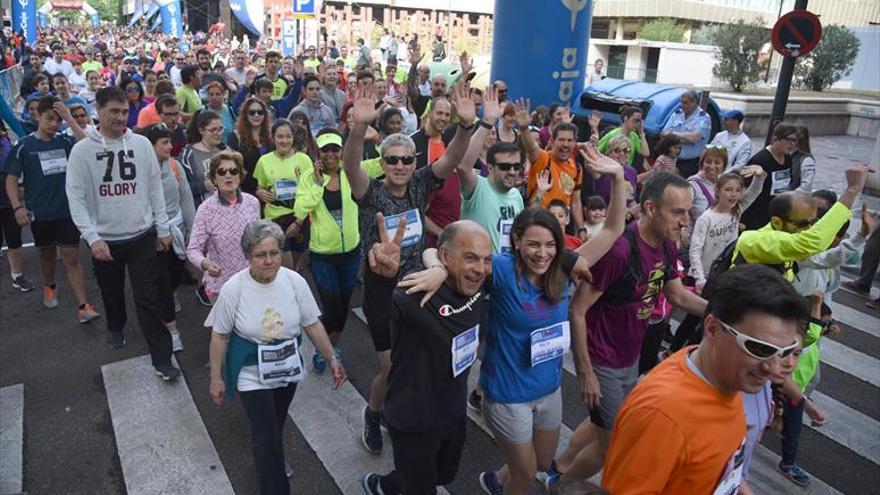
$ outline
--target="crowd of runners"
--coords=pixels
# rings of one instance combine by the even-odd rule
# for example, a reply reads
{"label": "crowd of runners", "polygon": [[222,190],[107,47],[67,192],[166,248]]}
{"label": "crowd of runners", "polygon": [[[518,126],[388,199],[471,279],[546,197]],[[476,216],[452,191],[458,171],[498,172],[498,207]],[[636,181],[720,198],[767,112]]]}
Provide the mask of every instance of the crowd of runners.
{"label": "crowd of runners", "polygon": [[[817,384],[821,336],[836,330],[828,303],[841,284],[840,266],[862,260],[862,276],[844,284],[867,295],[880,257],[876,212],[852,210],[869,174],[866,164],[852,165],[841,191],[813,190],[816,169],[807,128],[785,122],[776,125],[768,146],[756,150],[742,130],[743,112],[732,108],[722,116],[724,131],[712,136],[710,120],[693,91],[687,91],[660,136],[646,136],[640,107],[622,107],[617,126],[597,111],[578,126],[564,105],[534,106],[520,89],[495,80],[485,88],[470,87],[470,58],[462,53],[455,73],[433,73],[416,38],[374,54],[365,42],[308,48],[298,56],[281,56],[271,39],[254,43],[198,34],[176,39],[138,29],[106,28],[45,30],[31,47],[13,36],[8,53],[23,69],[18,108],[4,117],[0,150],[0,224],[12,285],[23,293],[40,288],[44,308],[69,312],[79,323],[106,324],[109,347],[126,346],[126,272],[139,326],[160,379],[171,382],[181,375],[171,359],[188,337],[176,324],[178,312],[203,312],[210,330],[210,396],[217,405],[238,395],[250,423],[254,460],[262,494],[289,494],[293,470],[284,457],[282,431],[297,386],[310,372],[332,374],[335,389],[347,380],[341,346],[352,296],[358,286],[378,365],[363,415],[364,456],[393,449],[394,471],[362,474],[364,494],[429,494],[454,480],[465,444],[468,407],[481,412],[506,463],[473,479],[474,493],[526,494],[538,479],[549,493],[749,494],[750,456],[766,428],[782,432],[781,475],[804,487],[811,479],[796,463],[803,414],[817,427],[830,419],[808,397]],[[587,417],[557,457],[562,420],[561,371],[570,351]],[[39,255],[40,273],[24,273],[23,228],[29,228]],[[199,307],[181,307],[176,294],[183,278],[196,278]],[[87,246],[101,301],[89,301],[80,253]],[[54,269],[60,257],[72,294],[59,292]],[[468,390],[469,369],[479,360],[479,387]],[[669,323],[673,310],[690,314],[674,330]],[[859,231],[847,234],[852,215],[861,216]],[[305,356],[303,332],[316,350]],[[586,481],[601,471],[601,488]],[[383,445],[382,427],[390,432],[391,446]]]}

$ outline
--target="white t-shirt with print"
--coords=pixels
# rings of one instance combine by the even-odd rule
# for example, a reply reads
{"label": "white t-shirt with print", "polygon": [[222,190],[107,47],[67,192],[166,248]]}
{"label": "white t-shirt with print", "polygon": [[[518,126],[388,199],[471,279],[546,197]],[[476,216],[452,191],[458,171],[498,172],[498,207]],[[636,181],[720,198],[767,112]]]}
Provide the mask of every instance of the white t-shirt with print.
{"label": "white t-shirt with print", "polygon": [[[311,325],[319,320],[320,311],[306,281],[294,271],[281,267],[273,281],[267,284],[258,283],[250,274],[249,269],[245,269],[235,274],[224,284],[214,305],[205,322],[205,327],[211,327],[215,333],[226,335],[234,330],[240,337],[258,344],[278,340],[288,340],[300,336],[303,327]],[[242,367],[237,384],[237,391],[247,391],[283,387],[286,383],[267,385],[259,381],[256,365]]]}

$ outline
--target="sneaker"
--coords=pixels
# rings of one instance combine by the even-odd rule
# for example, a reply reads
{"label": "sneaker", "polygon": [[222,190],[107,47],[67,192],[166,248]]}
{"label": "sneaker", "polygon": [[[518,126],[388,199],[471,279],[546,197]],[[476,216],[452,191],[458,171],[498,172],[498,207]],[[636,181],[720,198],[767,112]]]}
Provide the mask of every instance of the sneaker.
{"label": "sneaker", "polygon": [[377,474],[373,473],[367,473],[361,480],[361,486],[363,490],[365,495],[384,495],[383,491],[380,484],[381,476]]}
{"label": "sneaker", "polygon": [[91,304],[85,304],[83,308],[78,309],[76,317],[78,323],[85,324],[90,322],[100,317],[101,315],[95,311]]}
{"label": "sneaker", "polygon": [[111,349],[119,349],[125,346],[127,342],[123,332],[111,332],[107,339],[107,343],[108,343]]}
{"label": "sneaker", "polygon": [[315,351],[312,357],[312,363],[314,369],[317,374],[322,374],[326,370],[327,364],[323,356],[319,352]]}
{"label": "sneaker", "polygon": [[803,487],[809,486],[811,482],[810,478],[798,465],[789,465],[787,466],[780,463],[777,466],[778,471],[791,481],[797,485]]}
{"label": "sneaker", "polygon": [[181,373],[179,369],[170,364],[162,365],[155,367],[155,372],[162,380],[167,382],[176,380],[180,377]]}
{"label": "sneaker", "polygon": [[179,352],[184,350],[184,348],[179,331],[171,332],[172,344],[172,348],[173,352]]}
{"label": "sneaker", "polygon": [[285,458],[284,465],[285,463],[285,474],[288,479],[292,479],[294,473],[293,468]]}
{"label": "sneaker", "polygon": [[876,310],[880,310],[880,298],[865,303],[865,306],[869,308],[870,309]]}
{"label": "sneaker", "polygon": [[841,286],[859,295],[865,296],[869,294],[870,290],[871,289],[858,285],[855,281],[849,280],[841,282]]}
{"label": "sneaker", "polygon": [[12,282],[13,287],[23,292],[28,292],[34,289],[34,285],[22,274],[13,279],[13,284]]}
{"label": "sneaker", "polygon": [[363,414],[364,422],[364,429],[362,439],[363,444],[367,451],[374,455],[380,455],[383,448],[383,441],[380,426],[380,414],[369,410],[369,405],[365,405]]}
{"label": "sneaker", "polygon": [[481,472],[479,476],[479,483],[484,492],[485,493],[491,495],[502,495],[503,491],[503,488],[498,481],[495,471],[488,471],[486,472]]}
{"label": "sneaker", "polygon": [[198,285],[195,291],[197,298],[202,305],[210,307],[212,306],[210,299],[206,293],[204,285]]}
{"label": "sneaker", "polygon": [[43,306],[48,309],[52,309],[57,308],[59,304],[56,293],[56,289],[54,289],[48,286],[44,286],[43,297]]}
{"label": "sneaker", "polygon": [[553,460],[549,469],[545,472],[544,487],[549,494],[553,485],[557,482],[560,477],[562,473],[558,471],[555,460]]}
{"label": "sneaker", "polygon": [[468,406],[473,410],[479,413],[481,412],[481,403],[482,397],[477,393],[476,389],[468,393],[467,402]]}

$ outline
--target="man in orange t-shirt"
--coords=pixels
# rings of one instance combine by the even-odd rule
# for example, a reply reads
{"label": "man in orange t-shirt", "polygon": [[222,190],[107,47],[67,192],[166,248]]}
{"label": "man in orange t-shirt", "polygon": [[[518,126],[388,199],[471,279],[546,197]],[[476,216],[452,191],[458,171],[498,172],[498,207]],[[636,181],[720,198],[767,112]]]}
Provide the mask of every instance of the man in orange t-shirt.
{"label": "man in orange t-shirt", "polygon": [[[577,140],[577,128],[574,124],[563,122],[553,129],[550,151],[541,149],[529,130],[530,117],[528,104],[521,99],[516,102],[516,118],[520,136],[530,164],[528,175],[528,206],[539,206],[547,209],[551,201],[558,199],[563,201],[570,210],[575,233],[580,234],[581,230],[585,231],[581,198],[581,189],[583,182],[583,175],[573,156],[578,147]],[[538,184],[538,180],[549,182],[545,188]]]}
{"label": "man in orange t-shirt", "polygon": [[603,487],[615,495],[656,493],[674,495],[686,493],[736,495],[742,480],[743,447],[746,433],[741,392],[753,393],[761,389],[773,368],[795,359],[795,350],[799,348],[802,328],[809,311],[807,303],[779,273],[763,265],[743,265],[722,275],[709,301],[704,322],[704,337],[700,346],[683,349],[660,364],[639,383],[624,403],[614,427],[602,478]]}

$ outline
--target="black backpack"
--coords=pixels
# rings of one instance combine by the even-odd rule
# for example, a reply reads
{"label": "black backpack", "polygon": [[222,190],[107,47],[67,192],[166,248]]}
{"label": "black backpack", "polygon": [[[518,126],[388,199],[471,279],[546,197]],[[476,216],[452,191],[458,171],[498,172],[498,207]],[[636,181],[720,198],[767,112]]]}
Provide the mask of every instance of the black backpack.
{"label": "black backpack", "polygon": [[[702,291],[701,295],[704,299],[708,299],[711,295],[713,285],[720,275],[730,270],[732,266],[747,264],[748,262],[741,253],[736,250],[738,238],[727,245],[721,253],[712,263],[709,271],[706,276],[706,283]],[[764,264],[784,275],[786,268],[784,263],[782,264]],[[796,274],[798,269],[797,263],[793,263],[792,269]],[[734,257],[735,251],[737,256]]]}
{"label": "black backpack", "polygon": [[[614,282],[601,296],[600,300],[612,305],[621,305],[634,302],[633,297],[642,275],[640,253],[633,229],[638,227],[627,226],[622,235],[629,244],[629,253],[626,270],[623,275]],[[665,267],[664,280],[670,278],[670,273],[674,270],[675,256],[671,254],[665,242],[662,244],[663,262]]]}

